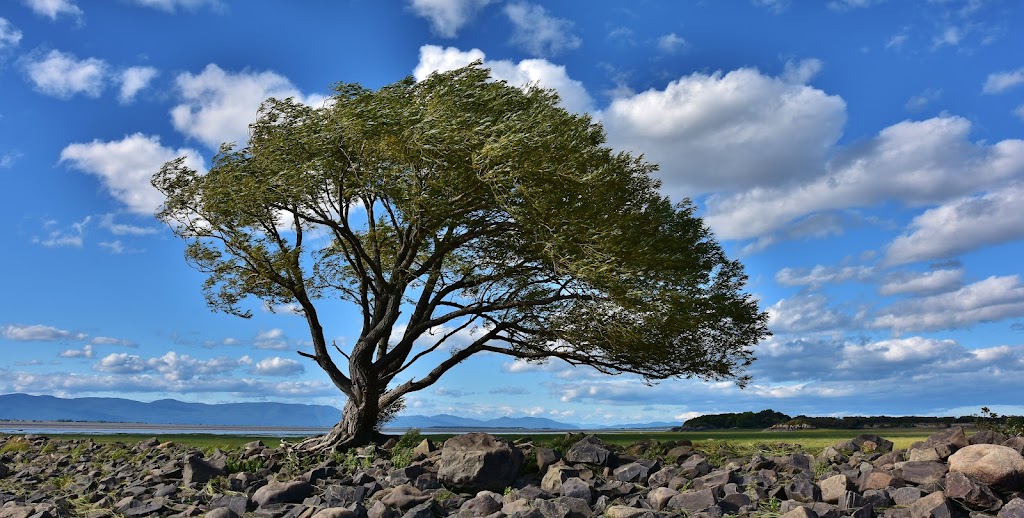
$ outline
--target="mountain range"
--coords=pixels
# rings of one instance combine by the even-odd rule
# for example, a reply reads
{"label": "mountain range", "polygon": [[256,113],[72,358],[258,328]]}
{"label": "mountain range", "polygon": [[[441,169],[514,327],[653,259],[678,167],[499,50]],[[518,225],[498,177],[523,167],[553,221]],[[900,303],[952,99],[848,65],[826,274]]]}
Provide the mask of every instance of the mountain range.
{"label": "mountain range", "polygon": [[[118,398],[89,397],[81,398],[63,398],[22,394],[0,395],[0,421],[83,421],[94,422],[266,427],[279,426],[329,428],[339,421],[341,410],[331,406],[266,402],[209,404],[183,402],[171,399],[143,402]],[[539,417],[503,417],[485,420],[442,414],[433,416],[415,415],[401,415],[385,426],[389,429],[405,429],[409,428],[566,430],[587,429],[643,429],[668,428],[679,424],[675,422],[634,423],[607,425],[583,425],[567,423]]]}

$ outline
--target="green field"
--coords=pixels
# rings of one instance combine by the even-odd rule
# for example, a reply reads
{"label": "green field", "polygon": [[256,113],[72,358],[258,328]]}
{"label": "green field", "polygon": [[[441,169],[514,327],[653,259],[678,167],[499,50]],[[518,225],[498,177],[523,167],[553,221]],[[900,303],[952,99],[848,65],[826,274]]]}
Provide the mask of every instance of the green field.
{"label": "green field", "polygon": [[[740,449],[748,449],[760,444],[776,445],[782,443],[800,446],[802,450],[812,453],[820,452],[823,448],[864,433],[872,433],[892,441],[897,449],[904,449],[914,442],[922,440],[935,431],[930,429],[885,429],[881,430],[809,430],[786,432],[765,432],[757,430],[717,430],[694,432],[609,432],[596,434],[603,442],[623,446],[646,440],[665,442],[687,439],[700,448],[719,448],[726,445]],[[154,435],[162,442],[173,442],[203,448],[235,449],[250,441],[261,440],[268,446],[274,447],[280,444],[281,437],[220,435],[214,434],[171,434],[167,435]],[[57,434],[48,436],[55,439],[92,439],[99,443],[121,442],[134,443],[155,436],[150,434],[89,435],[84,434]],[[530,436],[536,443],[549,444],[564,439],[562,434],[522,434],[496,434],[506,440],[515,440]],[[438,443],[456,434],[426,435]],[[292,437],[284,439],[290,442],[299,442],[301,438]]]}

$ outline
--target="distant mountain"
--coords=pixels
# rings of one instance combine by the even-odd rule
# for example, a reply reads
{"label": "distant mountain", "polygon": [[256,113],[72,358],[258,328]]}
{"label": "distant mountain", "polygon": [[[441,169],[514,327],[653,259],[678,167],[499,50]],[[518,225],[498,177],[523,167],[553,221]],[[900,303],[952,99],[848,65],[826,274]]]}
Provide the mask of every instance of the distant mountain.
{"label": "distant mountain", "polygon": [[53,421],[65,420],[74,421],[95,421],[164,424],[255,426],[331,427],[339,421],[341,412],[333,407],[321,405],[289,404],[267,402],[214,404],[190,403],[167,399],[147,403],[124,399],[92,397],[68,399],[49,396],[35,396],[23,394],[0,395],[0,420]]}
{"label": "distant mountain", "polygon": [[483,429],[496,428],[547,429],[570,430],[579,429],[579,426],[543,418],[529,417],[520,417],[516,418],[505,416],[497,419],[483,420],[443,414],[431,416],[417,415],[399,416],[385,426],[388,428],[398,429],[413,428],[425,429],[434,428],[452,428]]}

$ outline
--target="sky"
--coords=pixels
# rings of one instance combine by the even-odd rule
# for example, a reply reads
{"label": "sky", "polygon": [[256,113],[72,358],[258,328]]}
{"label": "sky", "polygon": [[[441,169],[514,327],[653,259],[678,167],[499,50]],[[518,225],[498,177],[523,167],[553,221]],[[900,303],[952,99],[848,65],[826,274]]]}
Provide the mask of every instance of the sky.
{"label": "sky", "polygon": [[[1014,0],[829,1],[725,0],[542,2],[534,0],[244,0],[6,0],[0,7],[0,269],[0,392],[203,402],[270,401],[343,405],[344,399],[317,366],[296,353],[311,350],[305,320],[283,308],[267,308],[252,300],[253,319],[210,312],[201,295],[203,276],[184,263],[184,243],[152,216],[163,201],[148,181],[164,162],[180,156],[204,170],[222,142],[243,142],[261,100],[290,96],[319,107],[336,81],[374,88],[481,60],[497,80],[554,88],[568,111],[591,114],[607,131],[608,145],[659,163],[663,194],[677,201],[689,197],[729,254],[746,264],[749,291],[770,315],[771,337],[756,345],[749,387],[684,379],[647,385],[633,375],[609,376],[555,362],[537,366],[494,355],[475,357],[452,370],[434,386],[409,396],[407,414],[450,413],[468,417],[535,416],[586,424],[682,420],[699,414],[773,409],[792,415],[970,415],[985,406],[1004,413],[1024,413],[1024,83],[1024,5]],[[327,333],[343,348],[359,333],[354,309],[328,304]]]}

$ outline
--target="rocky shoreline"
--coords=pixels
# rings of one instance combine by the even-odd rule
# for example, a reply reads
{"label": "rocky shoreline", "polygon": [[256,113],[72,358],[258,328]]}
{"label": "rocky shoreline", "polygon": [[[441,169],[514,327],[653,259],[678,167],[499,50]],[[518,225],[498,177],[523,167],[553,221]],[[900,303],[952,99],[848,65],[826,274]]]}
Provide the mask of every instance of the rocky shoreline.
{"label": "rocky shoreline", "polygon": [[526,441],[510,444],[487,434],[475,433],[454,437],[438,447],[428,438],[409,439],[376,447],[317,457],[299,455],[284,445],[271,448],[257,441],[235,451],[204,450],[152,439],[134,444],[99,444],[89,440],[53,440],[36,435],[0,437],[0,518],[179,516],[286,518],[425,518],[438,516],[559,518],[680,516],[714,518],[732,515],[756,517],[819,518],[857,517],[918,518],[980,517],[1024,518],[1024,437],[1009,438],[988,430],[967,437],[961,428],[950,428],[904,450],[892,451],[893,443],[875,435],[862,435],[811,456],[792,445],[775,445],[739,456],[729,449],[696,449],[686,441],[663,443],[649,441],[622,448],[606,445],[592,435],[568,435],[552,449]]}

